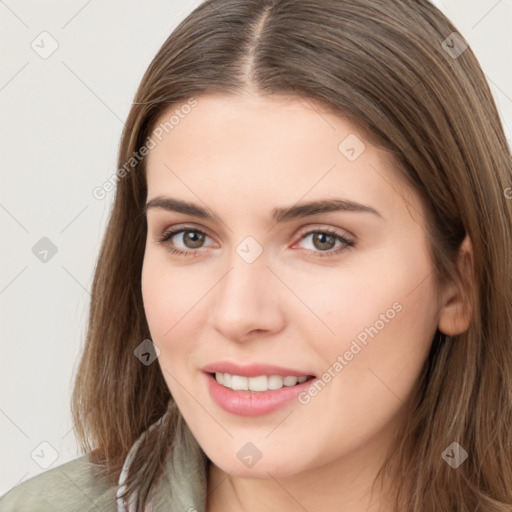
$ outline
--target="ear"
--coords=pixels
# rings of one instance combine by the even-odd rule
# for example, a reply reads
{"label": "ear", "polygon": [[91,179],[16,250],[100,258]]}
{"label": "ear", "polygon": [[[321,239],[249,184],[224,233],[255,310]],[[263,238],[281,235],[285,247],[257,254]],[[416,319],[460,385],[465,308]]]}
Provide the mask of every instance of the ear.
{"label": "ear", "polygon": [[[466,331],[469,327],[473,315],[472,306],[464,300],[460,289],[454,283],[450,283],[444,291],[439,317],[438,329],[443,333],[450,336],[458,335]],[[473,270],[473,250],[471,240],[467,234],[460,247],[457,263],[460,272],[464,277],[464,281],[467,286],[473,286],[472,272]]]}

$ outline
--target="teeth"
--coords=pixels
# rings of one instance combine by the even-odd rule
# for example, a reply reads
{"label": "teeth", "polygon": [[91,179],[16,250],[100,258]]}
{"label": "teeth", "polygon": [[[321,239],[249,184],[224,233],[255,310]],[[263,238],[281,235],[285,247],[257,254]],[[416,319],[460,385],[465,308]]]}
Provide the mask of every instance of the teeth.
{"label": "teeth", "polygon": [[297,384],[298,377],[289,376],[285,377],[284,378],[284,385],[287,386],[292,386],[296,384]]}
{"label": "teeth", "polygon": [[273,390],[282,388],[284,385],[284,381],[283,377],[279,376],[271,376],[269,377],[268,378],[268,389]]}
{"label": "teeth", "polygon": [[234,375],[232,377],[231,384],[231,388],[234,390],[249,390],[248,386],[249,382],[247,377],[246,377]]}
{"label": "teeth", "polygon": [[256,377],[246,378],[247,381],[248,379],[248,386],[249,390],[254,391],[266,391],[268,388],[268,377],[266,376],[260,376]]}
{"label": "teeth", "polygon": [[259,392],[270,390],[276,390],[286,386],[288,387],[305,382],[308,377],[304,376],[300,377],[292,376],[287,376],[283,378],[282,376],[274,375],[269,376],[263,375],[255,377],[249,377],[233,375],[227,373],[215,372],[215,378],[218,383],[233,390],[247,390]]}

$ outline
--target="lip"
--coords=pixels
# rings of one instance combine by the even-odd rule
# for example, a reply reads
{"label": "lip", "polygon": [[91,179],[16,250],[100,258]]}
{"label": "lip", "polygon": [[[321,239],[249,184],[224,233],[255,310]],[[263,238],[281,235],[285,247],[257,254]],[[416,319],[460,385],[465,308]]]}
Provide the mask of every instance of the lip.
{"label": "lip", "polygon": [[[230,413],[241,416],[258,416],[271,413],[283,407],[293,401],[313,383],[317,380],[314,378],[293,386],[285,386],[277,390],[270,390],[262,392],[248,391],[235,391],[224,386],[218,383],[213,375],[209,373],[205,373],[206,383],[212,400],[221,408]],[[256,375],[262,375],[261,372]],[[271,375],[277,375],[275,372]]]}
{"label": "lip", "polygon": [[294,376],[298,377],[307,376],[312,376],[314,374],[295,369],[259,363],[254,363],[243,366],[229,361],[220,361],[205,366],[202,370],[207,374],[218,372],[248,377],[254,377],[264,375],[276,375],[284,377],[289,376]]}

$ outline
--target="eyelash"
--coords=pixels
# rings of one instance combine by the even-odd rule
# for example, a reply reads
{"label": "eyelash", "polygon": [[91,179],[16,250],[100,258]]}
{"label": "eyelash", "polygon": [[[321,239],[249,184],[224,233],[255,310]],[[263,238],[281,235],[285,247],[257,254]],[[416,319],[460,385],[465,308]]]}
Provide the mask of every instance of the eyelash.
{"label": "eyelash", "polygon": [[[320,230],[311,230],[301,235],[300,240],[302,240],[312,234],[327,234],[332,236],[337,240],[346,245],[335,250],[325,251],[309,251],[314,253],[319,257],[335,256],[350,250],[356,246],[355,242],[347,239],[335,231],[328,229],[324,229]],[[180,227],[165,232],[158,238],[157,243],[166,246],[168,251],[174,254],[182,256],[196,256],[199,250],[186,250],[178,249],[166,243],[174,236],[179,233],[186,232],[191,232],[198,233],[205,236],[209,236],[203,230],[189,227]]]}

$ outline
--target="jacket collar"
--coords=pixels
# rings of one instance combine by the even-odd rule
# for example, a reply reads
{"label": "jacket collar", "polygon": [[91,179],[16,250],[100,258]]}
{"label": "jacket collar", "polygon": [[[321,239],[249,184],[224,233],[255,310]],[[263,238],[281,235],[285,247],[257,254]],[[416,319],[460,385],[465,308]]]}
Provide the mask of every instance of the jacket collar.
{"label": "jacket collar", "polygon": [[[181,416],[176,431],[176,439],[174,448],[167,460],[164,472],[154,488],[150,500],[144,512],[155,512],[177,510],[181,510],[185,512],[205,512],[206,502],[208,469],[210,461],[197,442],[185,421]],[[125,460],[119,481],[117,496],[117,512],[136,512],[135,506],[133,502],[135,497],[128,503],[123,502],[119,497],[124,489],[124,482],[128,473],[129,467],[139,445],[149,430],[157,428],[162,418],[141,435],[131,448]]]}

